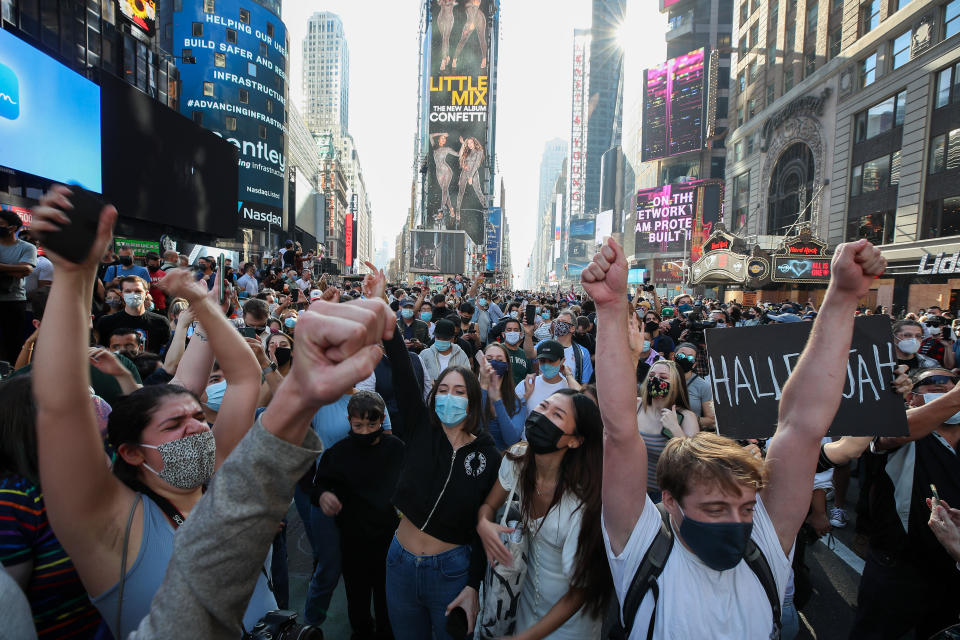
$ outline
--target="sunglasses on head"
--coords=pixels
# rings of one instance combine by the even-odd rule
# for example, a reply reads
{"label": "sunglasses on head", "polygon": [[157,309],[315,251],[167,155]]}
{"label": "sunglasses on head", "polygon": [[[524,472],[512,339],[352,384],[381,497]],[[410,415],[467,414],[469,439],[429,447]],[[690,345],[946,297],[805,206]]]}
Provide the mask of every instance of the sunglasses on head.
{"label": "sunglasses on head", "polygon": [[912,387],[915,391],[919,386],[932,385],[938,385],[957,384],[958,378],[954,376],[942,375],[931,375],[926,377],[917,380]]}

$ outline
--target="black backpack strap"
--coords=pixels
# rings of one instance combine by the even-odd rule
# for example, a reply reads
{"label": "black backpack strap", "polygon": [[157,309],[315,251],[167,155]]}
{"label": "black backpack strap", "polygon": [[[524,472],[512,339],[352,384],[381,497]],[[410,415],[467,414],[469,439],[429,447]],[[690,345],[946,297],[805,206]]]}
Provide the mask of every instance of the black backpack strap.
{"label": "black backpack strap", "polygon": [[572,341],[572,346],[575,358],[575,370],[574,375],[577,382],[580,383],[581,379],[581,375],[583,368],[583,354],[580,345]]}
{"label": "black backpack strap", "polygon": [[767,596],[773,612],[773,629],[770,636],[771,640],[779,640],[782,628],[781,613],[781,608],[778,589],[774,577],[767,561],[754,541],[750,539],[748,543],[744,559],[759,580]]}
{"label": "black backpack strap", "polygon": [[618,599],[613,597],[604,626],[603,638],[616,639],[625,639],[629,637],[639,608],[648,590],[652,590],[654,595],[654,608],[648,628],[647,639],[652,638],[655,623],[656,605],[659,595],[658,579],[673,548],[674,536],[669,521],[669,515],[662,503],[656,505],[661,517],[661,527],[637,568],[623,601],[621,623],[621,608]]}

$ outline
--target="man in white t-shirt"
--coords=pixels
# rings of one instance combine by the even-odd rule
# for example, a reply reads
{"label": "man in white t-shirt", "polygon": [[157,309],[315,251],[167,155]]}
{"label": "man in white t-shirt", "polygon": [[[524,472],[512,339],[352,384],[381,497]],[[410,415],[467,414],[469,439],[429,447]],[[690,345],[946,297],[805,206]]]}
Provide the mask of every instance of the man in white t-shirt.
{"label": "man in white t-shirt", "polygon": [[537,358],[539,362],[540,370],[540,375],[528,375],[526,379],[517,384],[515,391],[518,398],[525,398],[524,410],[526,415],[537,408],[543,400],[559,390],[568,388],[579,389],[580,385],[576,381],[571,370],[564,363],[564,348],[560,343],[554,340],[546,340],[537,345]]}
{"label": "man in white t-shirt", "polygon": [[887,263],[878,250],[865,240],[839,245],[833,257],[830,286],[806,347],[782,392],[776,437],[772,440],[765,462],[753,457],[732,440],[706,432],[669,441],[660,457],[657,475],[676,541],[657,581],[659,597],[649,588],[632,619],[623,620],[623,601],[635,574],[663,521],[657,508],[646,495],[647,475],[636,471],[647,467],[647,452],[636,426],[635,384],[628,340],[627,263],[621,245],[609,239],[582,275],[583,286],[596,303],[598,334],[596,358],[599,402],[605,430],[602,531],[623,622],[631,640],[646,638],[652,627],[652,638],[709,638],[734,640],[771,637],[774,626],[773,610],[762,584],[743,556],[751,538],[768,564],[782,607],[796,535],[807,514],[820,444],[839,406],[847,362],[857,304]]}

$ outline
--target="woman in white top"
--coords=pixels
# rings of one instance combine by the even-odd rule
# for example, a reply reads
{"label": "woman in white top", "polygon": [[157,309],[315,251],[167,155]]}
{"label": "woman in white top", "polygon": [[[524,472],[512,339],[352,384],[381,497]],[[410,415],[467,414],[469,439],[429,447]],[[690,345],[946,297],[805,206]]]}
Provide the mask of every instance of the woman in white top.
{"label": "woman in white top", "polygon": [[612,585],[609,570],[603,561],[604,551],[600,528],[602,461],[602,423],[598,407],[589,397],[570,389],[564,389],[543,400],[527,419],[525,429],[528,443],[520,443],[509,450],[500,467],[499,478],[479,511],[477,529],[490,563],[512,563],[512,557],[499,536],[514,530],[494,523],[497,510],[503,505],[515,483],[525,533],[529,541],[527,571],[518,607],[516,637],[578,640],[599,637],[606,600],[610,594]]}

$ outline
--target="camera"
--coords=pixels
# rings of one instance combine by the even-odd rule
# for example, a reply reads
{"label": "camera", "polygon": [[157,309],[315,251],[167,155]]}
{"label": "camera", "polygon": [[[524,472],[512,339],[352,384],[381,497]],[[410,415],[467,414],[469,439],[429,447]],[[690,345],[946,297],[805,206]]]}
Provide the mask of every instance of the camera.
{"label": "camera", "polygon": [[288,610],[274,610],[265,614],[250,631],[243,634],[243,640],[323,640],[323,633],[319,628],[308,625],[297,624],[297,612]]}

